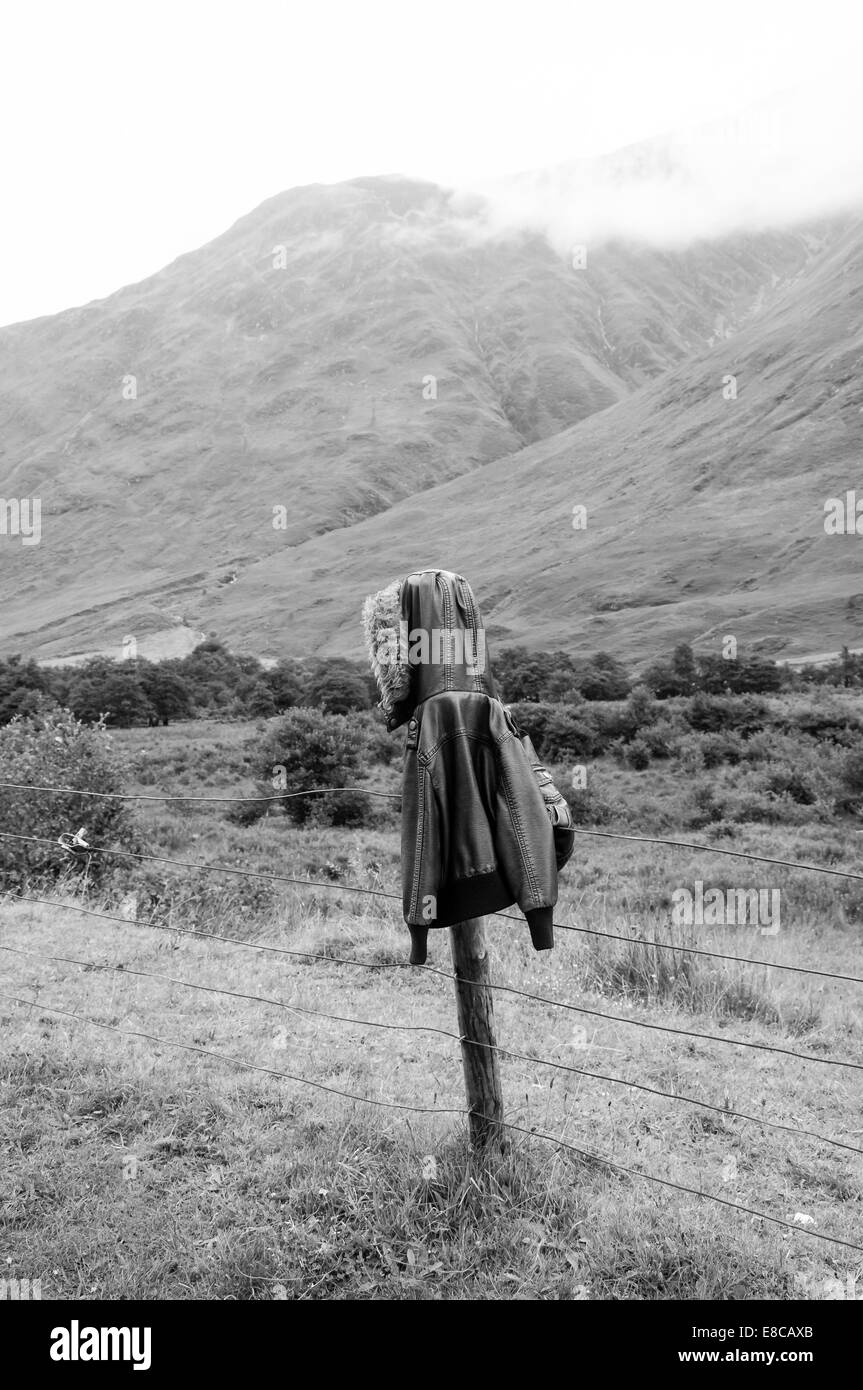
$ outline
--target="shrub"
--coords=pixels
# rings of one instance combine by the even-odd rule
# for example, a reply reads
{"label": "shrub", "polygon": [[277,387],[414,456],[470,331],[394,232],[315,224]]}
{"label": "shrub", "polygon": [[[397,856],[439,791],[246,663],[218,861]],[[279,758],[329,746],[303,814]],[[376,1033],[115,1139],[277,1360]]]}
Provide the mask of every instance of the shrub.
{"label": "shrub", "polygon": [[707,781],[699,781],[692,787],[689,799],[691,808],[688,819],[690,825],[695,828],[702,827],[714,822],[727,819],[725,812],[725,804],[717,799],[716,788],[713,782]]}
{"label": "shrub", "polygon": [[690,727],[699,732],[717,732],[721,730],[735,730],[744,736],[762,729],[769,718],[769,709],[766,702],[753,695],[735,696],[710,696],[700,692],[692,697],[687,716]]}
{"label": "shrub", "polygon": [[650,751],[644,739],[636,737],[628,746],[626,753],[626,759],[630,767],[636,770],[644,770],[650,765]]}
{"label": "shrub", "polygon": [[590,757],[600,750],[593,712],[580,705],[525,702],[510,707],[514,719],[521,733],[529,736],[540,756],[549,761]]}
{"label": "shrub", "polygon": [[348,664],[334,663],[323,663],[309,681],[306,690],[306,699],[309,705],[317,707],[326,713],[346,715],[353,711],[366,710],[371,706],[368,685],[359,672]]}
{"label": "shrub", "polygon": [[863,727],[861,720],[840,702],[827,699],[814,702],[811,708],[800,710],[794,718],[793,724],[798,732],[820,740],[829,741],[846,746],[859,742]]}
{"label": "shrub", "polygon": [[636,736],[639,730],[639,722],[628,701],[607,701],[593,703],[590,712],[596,727],[599,747],[604,750],[608,750],[615,740],[628,741]]}
{"label": "shrub", "polygon": [[116,875],[118,868],[130,861],[98,853],[74,861],[54,844],[61,832],[75,832],[83,826],[87,842],[108,848],[140,849],[139,837],[127,803],[109,796],[87,797],[77,792],[119,793],[128,772],[113,750],[111,737],[100,722],[90,727],[78,721],[70,710],[57,707],[26,718],[18,717],[0,730],[0,759],[5,781],[77,789],[58,793],[19,791],[0,788],[0,830],[47,840],[45,845],[0,838],[0,861],[4,884],[17,887],[54,883],[65,876],[86,874],[89,883],[97,885]]}
{"label": "shrub", "polygon": [[679,735],[671,721],[663,719],[644,730],[642,737],[651,757],[658,759],[670,758],[677,750]]}
{"label": "shrub", "polygon": [[788,796],[793,801],[801,805],[813,805],[816,800],[816,792],[807,778],[797,770],[790,766],[780,766],[767,774],[766,787],[772,796]]}
{"label": "shrub", "polygon": [[657,707],[651,691],[646,685],[642,684],[633,688],[628,698],[628,710],[637,730],[641,731],[655,723],[657,716]]}
{"label": "shrub", "polygon": [[701,735],[696,742],[701,754],[703,766],[708,769],[718,766],[723,763],[734,765],[740,761],[741,753],[741,744],[739,739],[735,734],[715,733]]}
{"label": "shrub", "polygon": [[581,825],[599,825],[608,823],[623,816],[625,808],[614,801],[605,789],[603,779],[594,767],[590,769],[585,789],[575,788],[563,776],[554,778],[556,783],[570,807],[575,823]]}
{"label": "shrub", "polygon": [[840,771],[840,793],[836,802],[836,810],[844,812],[858,813],[863,805],[863,752],[855,751],[846,756]]}
{"label": "shrub", "polygon": [[392,732],[387,731],[384,717],[380,710],[357,711],[351,718],[353,726],[360,729],[365,742],[367,759],[374,763],[390,764],[395,758],[401,761],[404,748],[404,731],[400,729]]}
{"label": "shrub", "polygon": [[[362,761],[367,755],[367,745],[363,730],[356,718],[326,714],[310,708],[299,708],[288,712],[265,736],[256,763],[255,773],[280,791],[281,783],[273,780],[284,770],[284,790],[289,794],[317,787],[342,787],[354,785],[362,773]],[[363,795],[343,793],[305,796],[288,795],[282,804],[289,818],[296,824],[336,825],[359,824],[367,821],[370,811],[369,797]]]}

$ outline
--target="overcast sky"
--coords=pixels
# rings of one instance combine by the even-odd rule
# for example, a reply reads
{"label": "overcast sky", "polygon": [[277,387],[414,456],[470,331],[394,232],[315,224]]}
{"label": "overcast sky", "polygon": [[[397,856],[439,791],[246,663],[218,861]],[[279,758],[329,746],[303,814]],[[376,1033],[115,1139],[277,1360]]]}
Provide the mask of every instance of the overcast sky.
{"label": "overcast sky", "polygon": [[[793,167],[800,132],[789,135],[784,155],[796,212],[823,196],[822,151],[846,145],[830,167],[831,190],[847,184],[847,166],[863,124],[848,125],[860,87],[860,42],[863,26],[852,0],[609,0],[589,7],[572,0],[437,0],[423,5],[404,0],[283,0],[145,0],[140,6],[100,0],[21,0],[0,17],[0,120],[2,124],[2,256],[0,260],[0,324],[47,314],[109,294],[211,239],[266,198],[297,184],[400,171],[464,187],[484,178],[594,156],[666,132],[732,113],[796,85],[819,83],[823,95],[802,117],[808,153],[798,174]],[[729,161],[726,147],[708,197],[717,223],[739,193],[741,158]],[[528,220],[540,222],[533,197]]]}

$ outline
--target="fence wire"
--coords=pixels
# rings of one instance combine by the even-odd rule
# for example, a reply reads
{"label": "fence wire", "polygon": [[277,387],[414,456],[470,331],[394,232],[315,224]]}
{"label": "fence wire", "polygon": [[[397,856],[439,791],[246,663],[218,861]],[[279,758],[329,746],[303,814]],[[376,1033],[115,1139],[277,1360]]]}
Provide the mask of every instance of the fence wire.
{"label": "fence wire", "polygon": [[[518,1061],[543,1066],[714,1111],[722,1115],[859,1154],[863,1149],[826,1135],[618,1077],[484,1043],[433,1025],[388,1023],[326,1012],[266,996],[195,982],[132,967],[38,952],[3,943],[0,948],[23,957],[151,979],[175,986],[258,1003],[343,1024],[394,1031],[435,1033],[461,1044],[483,1048]],[[125,1029],[41,1002],[0,993],[7,1002],[48,1012],[97,1029],[193,1052],[251,1071],[314,1088],[354,1102],[416,1113],[469,1115],[464,1107],[427,1107],[365,1096],[196,1045],[138,1030]],[[536,1129],[482,1116],[491,1125],[543,1140],[610,1169],[706,1200],[793,1231],[863,1253],[863,1246],[780,1218],[712,1193],[636,1169]],[[803,1061],[863,1070],[863,1063],[802,1053],[775,1045],[683,1029],[607,1013],[500,984],[489,984],[491,988],[543,1004],[630,1026],[784,1055]],[[371,962],[298,950],[109,914],[75,904],[64,905],[89,916],[288,956],[373,969],[402,968],[417,969],[475,987],[485,987],[432,966],[413,967],[406,962]],[[73,788],[0,782],[0,789],[97,797],[101,799],[242,804],[283,802],[298,797],[340,792],[399,799],[400,794],[361,788],[315,788],[263,797],[187,796],[135,793],[102,793]],[[401,895],[382,889],[276,874],[88,845],[84,854],[111,854],[210,872],[220,872],[269,881],[398,900]],[[686,849],[863,881],[862,873],[670,838],[575,827],[578,834]],[[679,952],[859,984],[861,977],[739,956],[555,922],[557,929]],[[2,838],[57,847],[57,841],[0,831]],[[17,900],[56,907],[58,903],[17,893],[8,895]],[[517,921],[513,913],[500,912],[495,915]]]}
{"label": "fence wire", "polygon": [[[121,1036],[145,1039],[158,1045],[181,1048],[251,1071],[310,1086],[345,1099],[389,1109],[426,1114],[455,1114],[466,1117],[471,1113],[464,1107],[426,1107],[362,1096],[306,1078],[268,1067],[180,1040],[164,1038],[138,1030],[125,1029],[35,1000],[23,999],[19,996],[0,993],[0,999],[26,1007],[68,1018],[77,1023],[116,1033]],[[579,1147],[561,1138],[536,1130],[479,1114],[480,1119],[503,1128],[547,1141],[589,1160],[646,1181],[655,1183],[775,1224],[796,1233],[800,1233],[863,1253],[863,1246],[810,1227],[802,1226],[709,1192],[627,1166],[605,1156]]]}
{"label": "fence wire", "polygon": [[[681,1094],[543,1057],[520,1053],[506,1047],[484,1043],[433,1025],[396,1024],[335,1014],[272,998],[184,980],[175,977],[131,967],[123,963],[103,963],[66,956],[48,954],[1,943],[0,950],[44,961],[70,964],[87,969],[142,977],[177,986],[270,1005],[292,1012],[364,1027],[396,1031],[436,1033],[456,1042],[485,1049],[513,1059],[621,1086],[711,1111],[729,1119],[733,1118],[800,1137],[805,1137],[854,1153],[863,1154],[862,1148],[814,1131],[742,1112]],[[211,939],[255,947],[254,943],[204,934]],[[155,929],[168,932],[182,929],[158,926]],[[202,935],[188,930],[184,933],[191,936]],[[316,959],[334,960],[328,955]],[[26,898],[28,902],[45,901]],[[280,952],[286,954],[301,954],[294,952]],[[144,927],[153,924],[139,923]]]}
{"label": "fence wire", "polygon": [[[232,866],[206,864],[201,861],[181,861],[167,856],[143,854],[120,848],[88,845],[86,852],[125,856],[144,861],[166,863],[173,866],[292,884],[383,898],[401,902],[402,895],[392,890],[286,875],[277,875]],[[712,951],[706,949],[607,932],[572,924],[554,922],[553,926],[557,930],[602,937],[627,943],[641,942],[652,947],[722,960],[863,985],[863,977],[777,962]],[[56,849],[59,842],[48,838],[22,835],[0,830],[0,838],[39,844]],[[514,913],[499,911],[487,915],[514,921],[521,921]],[[798,865],[815,871],[830,872],[814,866]]]}
{"label": "fence wire", "polygon": [[[669,1024],[659,1024],[603,1011],[537,994],[497,982],[482,985],[429,965],[412,965],[408,962],[392,962],[386,961],[368,962],[329,955],[317,957],[311,952],[279,948],[282,953],[317,958],[336,964],[358,965],[373,969],[408,969],[437,975],[474,988],[489,988],[557,1008],[599,1018],[609,1022],[718,1043],[722,1045],[754,1049],[788,1056],[800,1061],[814,1062],[820,1065],[839,1066],[863,1071],[863,1063],[848,1059],[836,1059],[797,1051],[772,1044],[675,1027]],[[111,919],[111,915],[80,907],[70,902],[67,906],[72,911],[88,911],[90,915],[101,916]],[[113,920],[121,921],[125,924],[147,925],[136,920],[114,916]],[[16,898],[26,901],[48,901],[12,894]]]}

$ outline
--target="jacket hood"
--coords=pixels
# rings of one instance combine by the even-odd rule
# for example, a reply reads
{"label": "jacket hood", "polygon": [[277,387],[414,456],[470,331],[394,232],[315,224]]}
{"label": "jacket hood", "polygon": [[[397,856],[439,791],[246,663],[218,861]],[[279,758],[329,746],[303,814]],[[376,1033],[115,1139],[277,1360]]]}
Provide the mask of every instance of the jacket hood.
{"label": "jacket hood", "polygon": [[388,729],[392,731],[408,720],[417,706],[430,697],[445,691],[462,691],[497,696],[488,660],[486,636],[479,608],[469,583],[461,576],[439,568],[413,572],[404,579],[394,582],[365,600],[362,614],[371,666],[381,692],[380,706],[386,716]]}

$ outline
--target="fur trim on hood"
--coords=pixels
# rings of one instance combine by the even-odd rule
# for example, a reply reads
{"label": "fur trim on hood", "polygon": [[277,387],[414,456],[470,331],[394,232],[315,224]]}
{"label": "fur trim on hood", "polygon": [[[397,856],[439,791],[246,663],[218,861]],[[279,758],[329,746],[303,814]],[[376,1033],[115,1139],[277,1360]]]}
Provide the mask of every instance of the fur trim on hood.
{"label": "fur trim on hood", "polygon": [[390,732],[409,719],[415,707],[439,692],[456,690],[495,696],[495,686],[487,667],[486,636],[478,606],[470,586],[462,576],[438,568],[413,572],[400,581],[393,582],[365,600],[362,613],[371,667],[381,692],[381,704]]}
{"label": "fur trim on hood", "polygon": [[362,616],[370,664],[381,694],[380,706],[388,721],[393,716],[396,703],[406,699],[410,690],[411,673],[406,651],[402,651],[401,604],[402,581],[394,581],[379,592],[366,598],[363,605]]}

